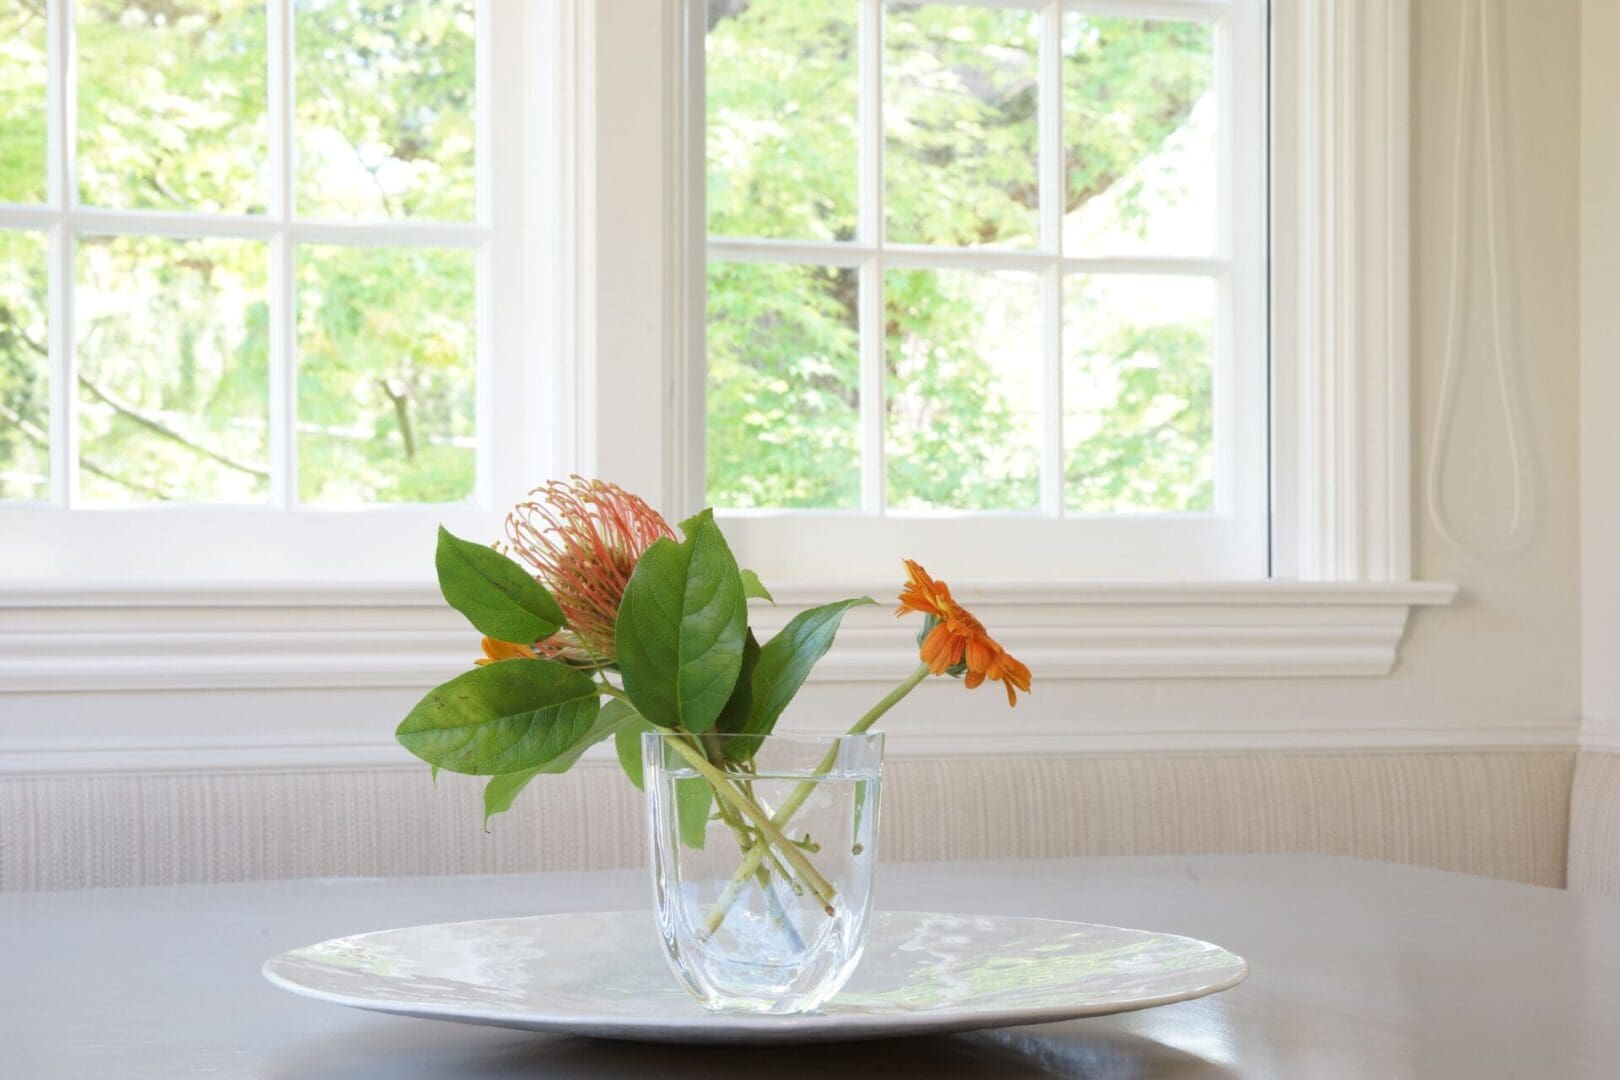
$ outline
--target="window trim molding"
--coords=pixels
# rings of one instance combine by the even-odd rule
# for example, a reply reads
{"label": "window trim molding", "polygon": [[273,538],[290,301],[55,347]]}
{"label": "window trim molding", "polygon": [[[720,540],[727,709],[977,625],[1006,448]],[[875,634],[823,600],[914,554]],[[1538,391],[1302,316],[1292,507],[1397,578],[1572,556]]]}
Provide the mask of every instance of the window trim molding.
{"label": "window trim molding", "polygon": [[1293,284],[1292,294],[1274,292],[1273,456],[1274,576],[1325,581],[1405,581],[1411,577],[1410,238],[1410,0],[1273,0],[1273,39],[1296,47],[1274,50],[1273,134],[1282,168],[1273,171],[1274,282]]}
{"label": "window trim molding", "polygon": [[[51,694],[65,701],[80,695],[152,691],[392,690],[405,699],[466,668],[476,637],[430,585],[309,583],[301,585],[39,586],[0,593],[0,702],[8,695]],[[963,582],[957,593],[1012,640],[1048,689],[1118,679],[1377,677],[1392,670],[1411,607],[1447,603],[1454,587],[1427,583],[1075,583],[1055,586]],[[155,770],[368,767],[410,764],[368,707],[334,715],[289,706],[272,729],[225,724],[198,729],[155,709],[133,737],[98,732],[101,709],[71,710],[47,732],[0,734],[0,775],[115,769]],[[1021,710],[998,723],[998,739],[1009,733],[1044,751],[1311,749],[1384,746],[1428,747],[1566,745],[1563,731],[1491,727],[1368,731],[1339,724],[1299,729],[1207,730],[1199,720],[1150,733],[1080,726],[1053,729],[1050,716]],[[818,688],[869,695],[914,658],[913,625],[897,623],[886,605],[852,611],[834,648],[811,676]],[[974,721],[964,719],[907,737],[907,753],[982,752],[983,737]],[[828,584],[780,584],[777,606],[756,606],[755,620],[766,634],[828,595]],[[844,582],[831,586],[839,593],[887,596],[893,582]]]}
{"label": "window trim molding", "polygon": [[[436,587],[416,584],[307,584],[296,585],[36,586],[0,594],[0,693],[387,687],[422,690],[467,668],[477,637],[443,601]],[[1379,676],[1392,671],[1410,608],[1448,603],[1456,590],[1445,584],[1075,582],[1062,584],[961,582],[954,592],[1019,646],[1019,654],[1049,682],[1126,678]],[[834,649],[811,677],[818,683],[886,683],[914,657],[913,629],[897,624],[882,607],[853,614]],[[834,594],[887,596],[894,582],[780,583],[775,606],[756,606],[753,620],[769,634],[794,615]]]}

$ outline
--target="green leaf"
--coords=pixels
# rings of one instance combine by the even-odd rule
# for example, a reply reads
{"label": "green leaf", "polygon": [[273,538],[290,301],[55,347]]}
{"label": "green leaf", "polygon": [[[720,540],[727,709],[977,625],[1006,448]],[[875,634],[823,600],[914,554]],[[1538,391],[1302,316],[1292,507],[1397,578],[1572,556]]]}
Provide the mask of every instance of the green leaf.
{"label": "green leaf", "polygon": [[410,752],[434,766],[470,775],[498,775],[544,766],[564,757],[591,731],[599,712],[598,687],[588,675],[553,661],[514,659],[475,668],[430,691],[410,712],[395,731],[398,741]]}
{"label": "green leaf", "polygon": [[645,724],[629,703],[619,700],[613,700],[602,706],[590,728],[577,742],[572,749],[546,764],[521,771],[493,776],[484,788],[485,825],[492,816],[509,810],[516,797],[532,779],[541,774],[560,774],[572,767],[589,747],[636,723]]}
{"label": "green leaf", "polygon": [[748,569],[741,569],[740,574],[743,583],[744,593],[747,598],[757,598],[766,600],[774,605],[774,598],[761,580],[757,573]]}
{"label": "green leaf", "polygon": [[518,564],[494,549],[458,538],[440,526],[435,561],[440,588],[447,602],[464,615],[479,633],[498,640],[526,644],[551,636],[566,622],[563,614],[552,595]]}
{"label": "green leaf", "polygon": [[876,603],[870,597],[843,600],[807,610],[796,616],[764,646],[752,676],[752,703],[744,735],[768,735],[811,671],[830,648],[843,617],[852,608]]}
{"label": "green leaf", "polygon": [[714,726],[717,731],[729,734],[740,733],[747,727],[753,699],[752,677],[763,651],[751,629],[746,633],[742,663],[737,681],[729,698]]}
{"label": "green leaf", "polygon": [[640,713],[654,725],[700,732],[710,729],[730,698],[741,669],[747,625],[746,599],[738,567],[710,511],[706,510],[680,526],[688,538],[681,544],[667,538],[656,541],[640,557],[625,590],[616,625],[617,654],[626,692]]}
{"label": "green leaf", "polygon": [[643,789],[643,761],[641,739],[643,733],[654,730],[653,726],[637,714],[635,721],[618,730],[615,734],[615,748],[621,767],[634,786],[639,789]]}
{"label": "green leaf", "polygon": [[713,796],[713,791],[708,781],[701,776],[692,776],[675,780],[675,800],[678,830],[682,843],[691,848],[702,849],[706,842],[707,827]]}
{"label": "green leaf", "polygon": [[[675,780],[675,808],[677,816],[677,832],[686,846],[701,849],[704,845],[713,794],[709,784],[702,776],[691,776]],[[615,745],[621,767],[638,790],[644,788],[644,766],[641,741],[642,734],[656,729],[638,716],[632,722],[618,729],[615,735]]]}

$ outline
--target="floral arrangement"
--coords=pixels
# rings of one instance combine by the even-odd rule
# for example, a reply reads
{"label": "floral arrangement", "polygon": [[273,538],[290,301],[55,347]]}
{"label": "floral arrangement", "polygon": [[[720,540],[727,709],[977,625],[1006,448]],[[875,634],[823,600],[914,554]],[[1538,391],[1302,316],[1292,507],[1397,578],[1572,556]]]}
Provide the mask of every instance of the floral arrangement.
{"label": "floral arrangement", "polygon": [[[709,509],[680,524],[680,535],[643,500],[610,483],[576,477],[538,487],[506,517],[505,542],[492,548],[439,531],[435,565],[443,597],[483,635],[483,655],[470,670],[431,690],[398,725],[397,741],[435,769],[489,777],[484,796],[485,818],[503,812],[536,775],[565,772],[593,745],[612,737],[627,775],[641,786],[640,734],[657,728],[683,736],[672,743],[706,781],[695,788],[700,826],[714,809],[735,823],[750,858],[738,872],[747,875],[774,850],[819,897],[826,886],[800,846],[785,839],[780,826],[798,807],[788,804],[769,816],[747,796],[748,752],[759,740],[727,737],[769,735],[813,668],[829,649],[846,612],[875,602],[867,597],[844,599],[802,611],[763,644],[748,625],[748,599],[772,600],[759,576],[739,567]],[[922,614],[918,666],[848,730],[862,734],[929,675],[959,677],[970,690],[989,680],[1002,682],[1010,705],[1031,688],[1031,671],[1011,655],[919,564],[908,559],[897,615]]]}

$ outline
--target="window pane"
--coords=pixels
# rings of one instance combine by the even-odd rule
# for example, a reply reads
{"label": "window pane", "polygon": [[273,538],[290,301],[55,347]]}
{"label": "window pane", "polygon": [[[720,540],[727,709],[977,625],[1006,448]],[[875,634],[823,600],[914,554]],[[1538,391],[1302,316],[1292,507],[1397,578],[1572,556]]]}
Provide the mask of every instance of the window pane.
{"label": "window pane", "polygon": [[853,0],[707,0],[707,229],[713,235],[838,240],[852,239],[856,228],[857,98],[856,10]]}
{"label": "window pane", "polygon": [[758,507],[855,508],[860,502],[860,462],[858,306],[857,275],[853,270],[806,266],[718,263],[710,265],[708,276],[707,490],[710,501],[727,508]]}
{"label": "window pane", "polygon": [[0,203],[43,203],[46,199],[46,136],[47,100],[46,31],[43,1],[36,5],[9,0],[0,6]]}
{"label": "window pane", "polygon": [[0,232],[0,500],[43,500],[49,498],[49,363],[47,329],[47,242],[43,233]]}
{"label": "window pane", "polygon": [[1065,252],[1080,255],[1139,253],[1198,255],[1213,251],[1218,193],[1217,115],[1213,27],[1208,23],[1133,19],[1072,14],[1064,15],[1064,117],[1067,183],[1064,229]]}
{"label": "window pane", "polygon": [[886,383],[888,501],[893,507],[980,510],[1037,508],[1039,501],[1040,346],[1038,282],[1033,274],[917,270],[888,272],[885,277],[887,318]]}
{"label": "window pane", "polygon": [[171,500],[218,502],[263,501],[269,491],[267,250],[264,244],[242,241],[121,237],[79,239],[77,257],[78,284],[74,301],[77,344],[81,490],[87,501],[120,503]]}
{"label": "window pane", "polygon": [[108,207],[262,213],[267,198],[266,19],[263,0],[189,0],[185,3],[152,3],[148,0],[77,0],[79,188],[86,204]]}
{"label": "window pane", "polygon": [[885,27],[885,76],[883,114],[886,138],[885,189],[890,241],[950,245],[1030,245],[1037,237],[1037,14],[1029,10],[905,3],[890,4]]}
{"label": "window pane", "polygon": [[311,503],[454,502],[471,498],[476,483],[476,256],[460,250],[306,247],[298,255],[298,450],[300,499]]}
{"label": "window pane", "polygon": [[1215,452],[1213,415],[1215,284],[1207,279],[1174,276],[1075,276],[1066,281],[1064,386],[1065,448],[1065,501],[1068,509],[1087,512],[1204,511],[1213,509]]}
{"label": "window pane", "polygon": [[475,45],[474,0],[296,0],[298,211],[304,216],[468,220],[475,218]]}

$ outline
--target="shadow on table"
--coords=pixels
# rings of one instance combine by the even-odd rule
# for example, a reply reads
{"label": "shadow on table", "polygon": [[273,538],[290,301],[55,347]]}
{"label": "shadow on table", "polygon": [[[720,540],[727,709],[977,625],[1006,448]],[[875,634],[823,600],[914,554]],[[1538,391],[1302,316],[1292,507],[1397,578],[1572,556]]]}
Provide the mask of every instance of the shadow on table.
{"label": "shadow on table", "polygon": [[268,1076],[284,1080],[455,1077],[470,1080],[505,1080],[518,1077],[639,1078],[786,1080],[813,1077],[951,1078],[955,1079],[1068,1077],[1121,1080],[1150,1077],[1213,1078],[1236,1075],[1223,1066],[1145,1038],[1110,1030],[1089,1030],[1083,1021],[1030,1028],[948,1036],[768,1047],[689,1047],[489,1031],[432,1024],[392,1025],[368,1039],[313,1040],[289,1052]]}

